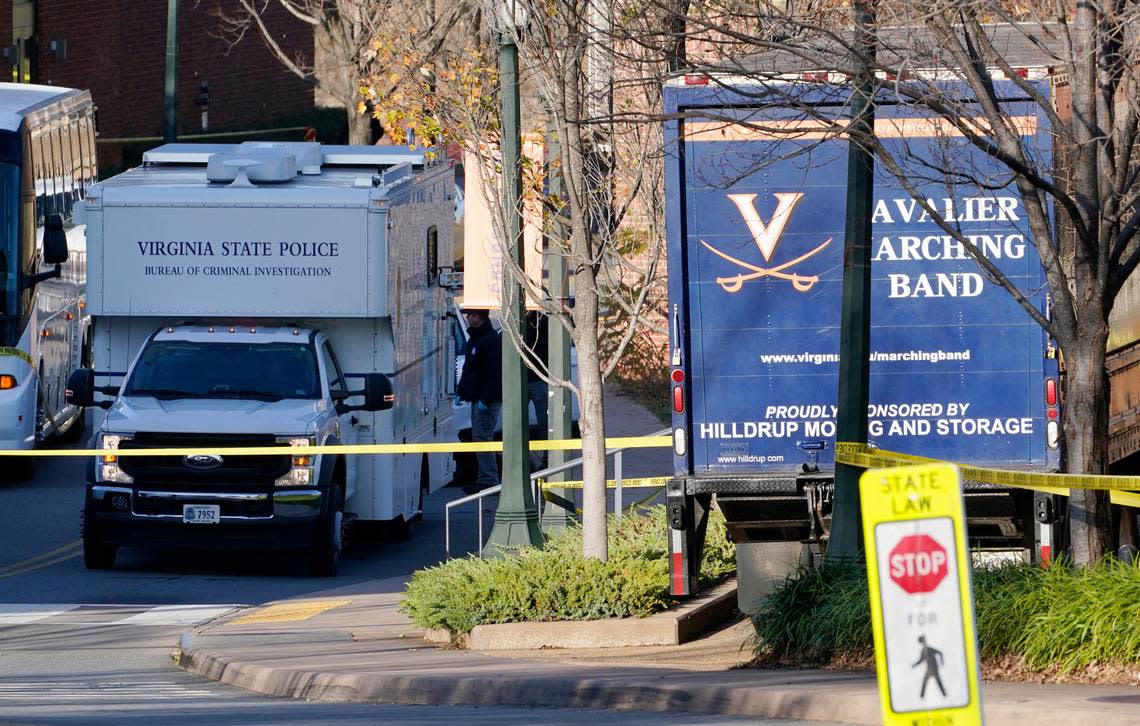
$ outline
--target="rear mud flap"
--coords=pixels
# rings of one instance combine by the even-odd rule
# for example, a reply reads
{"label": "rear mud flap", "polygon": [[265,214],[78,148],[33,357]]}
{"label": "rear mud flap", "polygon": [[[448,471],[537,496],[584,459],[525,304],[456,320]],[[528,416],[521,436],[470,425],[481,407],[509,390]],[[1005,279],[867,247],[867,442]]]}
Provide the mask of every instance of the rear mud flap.
{"label": "rear mud flap", "polygon": [[697,593],[699,589],[698,579],[712,498],[712,494],[685,495],[684,479],[672,479],[667,484],[667,514],[669,529],[670,594],[674,596],[689,596]]}

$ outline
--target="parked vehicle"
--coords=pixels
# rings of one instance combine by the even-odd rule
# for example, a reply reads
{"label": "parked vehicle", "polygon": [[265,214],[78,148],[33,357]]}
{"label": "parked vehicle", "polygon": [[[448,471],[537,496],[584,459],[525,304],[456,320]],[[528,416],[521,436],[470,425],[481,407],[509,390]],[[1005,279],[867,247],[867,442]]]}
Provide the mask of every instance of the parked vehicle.
{"label": "parked vehicle", "polygon": [[[672,80],[665,89],[668,150],[666,175],[671,372],[675,477],[668,486],[673,594],[695,592],[706,515],[714,495],[740,553],[742,581],[766,575],[762,543],[826,544],[831,524],[848,147],[847,138],[823,132],[829,114],[843,114],[845,86],[797,79],[799,99],[811,112],[760,103],[758,89],[689,77]],[[1047,471],[1059,468],[1059,372],[1055,346],[1023,308],[970,258],[963,246],[934,223],[895,177],[879,168],[874,181],[869,440],[880,448],[994,467]],[[1044,275],[1013,181],[997,162],[954,138],[954,129],[886,92],[876,105],[876,131],[884,146],[906,158],[938,158],[948,150],[977,183],[948,185],[938,174],[910,179],[1043,314],[1050,305]],[[971,546],[996,549],[1049,547],[1051,530],[1036,530],[1034,492],[967,481],[965,489]],[[1009,113],[1037,153],[1049,155],[1051,139],[1048,116],[1007,80],[998,84]],[[1047,98],[1056,85],[1043,68],[1027,68],[1026,77]],[[797,558],[785,548],[783,566]]]}
{"label": "parked vehicle", "polygon": [[[54,434],[66,440],[76,440],[83,433],[83,409],[65,402],[64,391],[69,371],[89,361],[88,318],[84,300],[86,269],[83,229],[75,224],[72,213],[96,178],[94,108],[89,92],[59,87],[0,83],[0,202],[5,208],[0,233],[0,448],[28,450]],[[22,480],[35,474],[35,457],[21,457],[10,462],[7,472]]]}
{"label": "parked vehicle", "polygon": [[335,575],[347,525],[374,521],[407,536],[427,494],[450,478],[454,464],[446,453],[363,456],[326,453],[217,455],[217,448],[454,441],[448,386],[455,364],[445,323],[451,295],[438,284],[440,266],[450,264],[449,246],[438,246],[438,229],[450,231],[453,214],[451,162],[433,163],[425,153],[367,147],[324,147],[315,143],[248,143],[235,145],[167,145],[145,154],[143,165],[94,186],[85,201],[95,368],[76,371],[69,386],[73,401],[106,409],[93,444],[101,449],[190,448],[189,455],[105,456],[91,462],[85,507],[84,550],[88,568],[112,567],[118,546],[182,545],[213,548],[244,546],[292,548],[308,555],[317,574]]}

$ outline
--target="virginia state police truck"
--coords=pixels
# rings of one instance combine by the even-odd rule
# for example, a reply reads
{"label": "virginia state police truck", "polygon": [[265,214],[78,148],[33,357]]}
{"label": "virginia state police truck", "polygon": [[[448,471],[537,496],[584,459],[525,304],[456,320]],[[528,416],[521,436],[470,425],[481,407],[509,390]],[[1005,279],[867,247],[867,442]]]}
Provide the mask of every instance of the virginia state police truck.
{"label": "virginia state police truck", "polygon": [[86,223],[93,367],[75,372],[69,385],[71,400],[104,409],[93,444],[103,450],[190,448],[188,455],[102,456],[91,462],[84,512],[84,554],[88,568],[112,567],[120,546],[263,547],[295,550],[320,574],[336,574],[346,526],[353,520],[379,522],[404,533],[420,514],[424,496],[449,478],[454,467],[447,453],[374,456],[275,453],[215,454],[215,448],[426,442],[454,439],[448,390],[454,373],[454,351],[445,327],[450,295],[439,283],[440,268],[451,263],[449,239],[453,222],[453,173],[450,162],[434,163],[425,153],[381,148],[251,142],[239,145],[166,145],[144,155],[144,164],[92,187],[82,208]]}
{"label": "virginia state police truck", "polygon": [[[764,564],[748,561],[758,543],[826,543],[830,527],[836,422],[848,142],[827,125],[845,111],[846,84],[788,80],[795,100],[741,83],[690,76],[671,81],[665,90],[669,157],[666,173],[672,420],[675,475],[667,487],[673,594],[694,592],[707,512],[714,495],[738,549],[742,581]],[[1030,315],[971,258],[962,244],[937,225],[894,176],[878,168],[874,179],[871,314],[869,441],[884,449],[996,467],[1054,471],[1059,465],[1058,363],[1054,346]],[[954,225],[1046,316],[1049,294],[1019,196],[1007,170],[972,147],[949,125],[885,93],[876,108],[876,132],[887,150],[913,163],[912,183],[949,224]],[[967,481],[965,489],[972,546],[1034,549],[1034,493]],[[1010,81],[998,81],[1007,112],[1029,146],[1047,163],[1051,152],[1049,118]],[[952,180],[921,166],[917,159],[945,159],[965,173]],[[1031,71],[1028,78],[1046,96],[1052,91],[1052,79]]]}

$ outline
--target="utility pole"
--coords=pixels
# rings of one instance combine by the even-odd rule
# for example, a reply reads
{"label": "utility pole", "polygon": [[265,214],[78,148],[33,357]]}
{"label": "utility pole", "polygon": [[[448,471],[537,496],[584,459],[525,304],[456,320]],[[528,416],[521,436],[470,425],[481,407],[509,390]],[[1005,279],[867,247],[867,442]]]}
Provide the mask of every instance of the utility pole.
{"label": "utility pole", "polygon": [[[871,152],[859,142],[872,134],[874,126],[874,92],[873,65],[876,53],[874,0],[854,0],[854,44],[857,71],[851,101],[851,120],[848,133],[849,155],[845,234],[843,299],[841,316],[837,440],[844,442],[867,442],[867,412],[869,401],[869,347],[871,288],[871,247],[874,161]],[[826,559],[831,560],[853,559],[860,555],[859,489],[858,482],[861,470],[856,467],[836,463],[835,494]]]}
{"label": "utility pole", "polygon": [[178,61],[178,43],[177,20],[179,5],[179,0],[168,0],[167,28],[165,66],[164,140],[167,143],[175,142],[177,137],[177,83]]}
{"label": "utility pole", "polygon": [[[515,347],[509,334],[502,337],[502,378],[503,468],[499,503],[488,545],[492,552],[504,553],[506,548],[542,545],[543,541],[530,480],[527,379],[521,353]],[[499,33],[499,65],[502,102],[503,130],[501,143],[504,226],[507,250],[502,268],[501,324],[515,326],[522,340],[526,340],[525,319],[525,302],[522,284],[512,276],[510,261],[520,270],[526,270],[522,237],[521,124],[517,46],[513,41],[509,28],[504,26]],[[513,2],[508,1],[503,9],[501,23],[517,23]]]}

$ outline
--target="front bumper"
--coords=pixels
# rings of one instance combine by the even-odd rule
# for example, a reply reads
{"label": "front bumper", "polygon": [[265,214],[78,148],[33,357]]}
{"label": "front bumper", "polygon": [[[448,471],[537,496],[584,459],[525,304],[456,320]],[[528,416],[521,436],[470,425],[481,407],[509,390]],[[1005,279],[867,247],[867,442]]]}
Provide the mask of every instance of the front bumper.
{"label": "front bumper", "polygon": [[[212,491],[202,488],[191,490],[168,490],[151,485],[90,484],[87,488],[85,511],[85,527],[94,528],[102,542],[119,545],[186,546],[202,548],[221,549],[243,546],[306,549],[311,546],[316,529],[328,502],[327,490],[315,488],[278,490]],[[184,504],[219,505],[220,521],[216,524],[191,524],[183,522],[182,509]]]}

